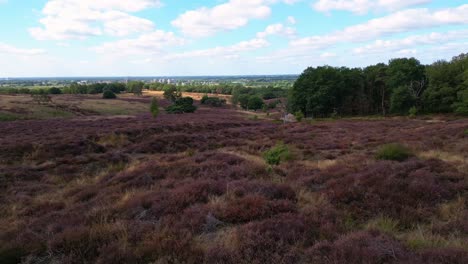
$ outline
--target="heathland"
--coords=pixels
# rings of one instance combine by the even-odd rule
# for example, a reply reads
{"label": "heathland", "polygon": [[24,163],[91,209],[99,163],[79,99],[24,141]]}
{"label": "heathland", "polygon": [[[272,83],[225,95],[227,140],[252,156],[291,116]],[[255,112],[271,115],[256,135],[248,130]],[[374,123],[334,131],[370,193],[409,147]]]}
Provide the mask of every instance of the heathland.
{"label": "heathland", "polygon": [[[268,113],[239,111],[231,106],[212,107],[194,102],[198,109],[195,113],[172,115],[161,111],[171,104],[158,92],[146,92],[141,96],[123,94],[112,100],[106,100],[97,95],[51,95],[51,103],[36,103],[30,95],[0,96],[2,111],[17,120],[0,122],[0,263],[398,263],[466,263],[468,259],[468,174],[468,120],[454,116],[384,117],[310,120],[284,124],[274,109]],[[155,118],[148,112],[152,96],[157,96],[161,112]]]}

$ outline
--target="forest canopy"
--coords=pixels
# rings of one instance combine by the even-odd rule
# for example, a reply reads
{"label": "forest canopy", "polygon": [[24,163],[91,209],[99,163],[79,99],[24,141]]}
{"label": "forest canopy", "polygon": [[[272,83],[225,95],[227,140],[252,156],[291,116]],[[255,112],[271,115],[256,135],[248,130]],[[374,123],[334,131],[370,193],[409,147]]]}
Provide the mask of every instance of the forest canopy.
{"label": "forest canopy", "polygon": [[324,117],[332,115],[340,115],[349,116],[353,115],[394,114],[405,115],[410,112],[429,113],[454,113],[468,115],[468,53],[454,57],[451,61],[437,61],[430,65],[424,65],[414,58],[399,58],[390,60],[388,64],[381,63],[363,68],[331,67],[332,66],[308,67],[300,76],[289,93],[289,110],[294,113],[299,111],[310,117]]}

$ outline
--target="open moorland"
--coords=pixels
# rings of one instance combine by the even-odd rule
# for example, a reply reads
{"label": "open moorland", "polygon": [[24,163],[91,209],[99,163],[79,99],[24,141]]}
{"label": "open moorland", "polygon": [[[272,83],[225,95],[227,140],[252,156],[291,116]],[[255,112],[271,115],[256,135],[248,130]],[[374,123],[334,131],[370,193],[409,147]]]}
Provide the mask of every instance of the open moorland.
{"label": "open moorland", "polygon": [[[172,115],[161,112],[156,119],[149,114],[150,95],[140,96],[122,95],[116,100],[104,100],[92,95],[58,95],[53,97],[54,106],[33,105],[29,96],[1,96],[0,149],[0,263],[377,263],[468,263],[468,120],[444,116],[427,118],[392,118],[324,120],[285,124],[264,114],[253,117],[230,107],[213,108],[202,106],[194,114]],[[399,143],[409,148],[409,158],[396,161],[377,159],[376,154],[381,146],[389,143]],[[167,107],[170,102],[160,99],[160,107]]]}

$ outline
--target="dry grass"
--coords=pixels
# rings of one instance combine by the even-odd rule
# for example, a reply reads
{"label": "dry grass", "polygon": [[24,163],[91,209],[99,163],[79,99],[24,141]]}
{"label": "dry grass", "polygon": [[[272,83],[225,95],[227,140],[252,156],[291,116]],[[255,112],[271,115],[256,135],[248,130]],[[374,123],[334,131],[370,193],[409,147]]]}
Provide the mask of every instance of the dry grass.
{"label": "dry grass", "polygon": [[414,250],[426,249],[433,248],[457,248],[461,249],[468,250],[468,242],[465,237],[454,234],[444,235],[444,236],[432,232],[430,227],[422,226],[417,226],[414,230],[408,233],[405,233],[398,236],[405,241],[408,247]]}
{"label": "dry grass", "polygon": [[429,150],[431,151],[420,152],[419,156],[426,159],[435,158],[451,163],[457,163],[468,164],[468,157],[464,155],[461,153],[452,153],[439,150]]}

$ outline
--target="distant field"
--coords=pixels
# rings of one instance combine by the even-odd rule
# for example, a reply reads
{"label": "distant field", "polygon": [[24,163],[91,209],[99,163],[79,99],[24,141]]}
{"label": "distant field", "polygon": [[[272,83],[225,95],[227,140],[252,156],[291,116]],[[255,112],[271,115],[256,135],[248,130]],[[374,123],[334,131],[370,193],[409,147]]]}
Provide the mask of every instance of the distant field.
{"label": "distant field", "polygon": [[[195,93],[183,92],[183,96],[187,96],[191,97],[196,100],[201,100],[204,95],[207,95],[211,97],[216,97],[224,99],[226,99],[227,104],[231,104],[230,100],[232,96],[231,95],[213,94],[207,93],[209,94],[201,93]],[[162,98],[163,96],[163,92],[161,91],[145,91],[144,93],[145,95],[156,96]]]}
{"label": "distant field", "polygon": [[[29,96],[0,96],[1,113],[34,120],[0,122],[0,263],[158,263],[461,263],[468,263],[468,120],[441,116],[436,119],[382,118],[305,121],[301,123],[283,124],[264,114],[201,106],[195,114],[170,115],[162,111],[157,118],[152,118],[148,110],[150,98],[148,93],[141,97],[122,95],[116,100],[103,100],[96,96],[59,95],[52,102],[63,107],[33,105]],[[159,106],[164,107],[170,103],[161,98]]]}
{"label": "distant field", "polygon": [[110,115],[134,115],[144,113],[148,111],[150,99],[143,97],[136,98],[131,95],[121,94],[118,99],[112,100],[103,100],[100,95],[51,95],[52,101],[46,104],[39,104],[33,101],[31,95],[0,95],[0,121],[32,119],[69,118],[82,116],[101,115],[109,116]]}

